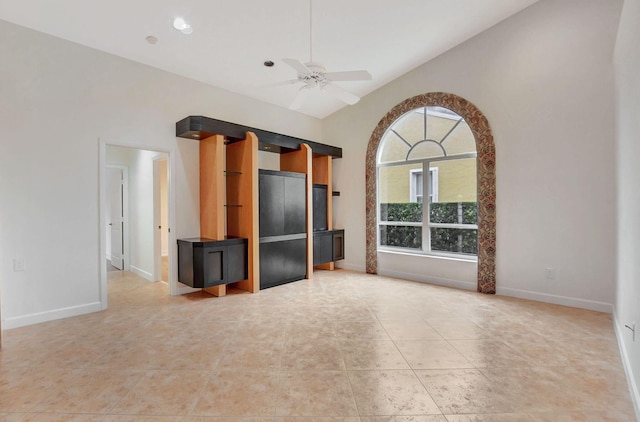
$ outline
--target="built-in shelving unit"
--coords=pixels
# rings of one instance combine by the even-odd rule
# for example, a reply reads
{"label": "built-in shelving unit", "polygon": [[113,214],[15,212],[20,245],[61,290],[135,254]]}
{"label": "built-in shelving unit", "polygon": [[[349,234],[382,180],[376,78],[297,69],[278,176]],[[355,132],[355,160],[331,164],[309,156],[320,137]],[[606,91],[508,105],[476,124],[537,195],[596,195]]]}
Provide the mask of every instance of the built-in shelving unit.
{"label": "built-in shelving unit", "polygon": [[[225,296],[227,284],[251,292],[302,278],[312,278],[315,263],[319,263],[318,268],[334,270],[334,261],[342,257],[335,251],[343,251],[344,231],[333,230],[332,217],[332,198],[340,193],[332,191],[332,159],[342,157],[342,149],[332,146],[201,116],[190,116],[176,123],[176,136],[200,141],[200,238],[179,239],[179,281],[191,286],[201,288],[216,296]],[[295,189],[300,192],[302,203],[295,205],[300,215],[287,214],[284,218],[288,220],[294,218],[301,222],[294,233],[280,233],[283,237],[278,239],[260,230],[260,221],[269,224],[262,213],[261,190],[258,163],[258,150],[280,153],[280,174],[288,173],[303,184]],[[325,222],[321,233],[314,229],[314,183],[326,186],[318,213],[323,213]],[[316,234],[324,240],[316,252]],[[339,248],[335,246],[336,239],[341,242]],[[321,259],[316,259],[320,251]]]}

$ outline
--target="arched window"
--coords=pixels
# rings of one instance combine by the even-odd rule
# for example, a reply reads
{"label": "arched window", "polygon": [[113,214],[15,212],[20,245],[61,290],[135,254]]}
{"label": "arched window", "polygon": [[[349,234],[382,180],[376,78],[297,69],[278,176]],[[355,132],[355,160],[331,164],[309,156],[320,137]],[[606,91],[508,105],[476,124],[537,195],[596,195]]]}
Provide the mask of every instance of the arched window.
{"label": "arched window", "polygon": [[443,93],[427,93],[410,98],[395,106],[379,123],[369,141],[366,162],[366,211],[367,273],[377,273],[377,250],[398,248],[424,254],[443,255],[478,256],[478,292],[495,293],[495,151],[492,134],[486,118],[473,104],[453,94]]}
{"label": "arched window", "polygon": [[385,132],[378,148],[377,161],[378,211],[378,249],[396,249],[426,254],[463,256],[476,258],[477,251],[477,213],[476,148],[474,136],[464,118],[451,110],[438,106],[424,106],[409,111],[398,118]]}

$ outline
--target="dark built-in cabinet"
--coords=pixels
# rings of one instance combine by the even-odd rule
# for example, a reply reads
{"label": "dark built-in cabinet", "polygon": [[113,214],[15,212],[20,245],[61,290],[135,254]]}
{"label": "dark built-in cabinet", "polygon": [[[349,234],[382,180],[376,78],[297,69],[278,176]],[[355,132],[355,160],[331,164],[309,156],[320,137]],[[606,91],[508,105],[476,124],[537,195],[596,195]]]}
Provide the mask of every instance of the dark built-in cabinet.
{"label": "dark built-in cabinet", "polygon": [[301,173],[266,170],[259,170],[259,234],[260,238],[293,234],[306,233],[306,175]]}
{"label": "dark built-in cabinet", "polygon": [[244,280],[248,277],[248,269],[247,250],[248,240],[244,238],[230,238],[218,241],[204,238],[190,238],[186,239],[178,239],[178,280],[184,284],[196,288],[204,288],[233,283]]}
{"label": "dark built-in cabinet", "polygon": [[324,230],[320,231],[314,232],[313,247],[313,265],[315,266],[344,259],[344,230]]}
{"label": "dark built-in cabinet", "polygon": [[[334,270],[333,262],[344,258],[344,231],[333,229],[333,198],[340,193],[328,191],[332,188],[332,160],[343,156],[341,148],[202,116],[189,116],[176,123],[176,137],[199,141],[200,203],[200,238],[178,239],[178,279],[182,283],[195,288],[201,288],[215,296],[226,296],[227,284],[234,283],[235,288],[255,293],[262,289],[306,278],[312,278],[314,264],[320,269]],[[259,170],[258,150],[280,154],[280,171]]]}
{"label": "dark built-in cabinet", "polygon": [[306,278],[306,261],[307,257],[306,238],[306,175],[301,173],[266,170],[259,170],[259,222],[260,288],[262,289]]}
{"label": "dark built-in cabinet", "polygon": [[321,184],[313,184],[313,228],[314,232],[321,230],[327,230],[328,226],[327,219],[327,196],[328,186]]}
{"label": "dark built-in cabinet", "polygon": [[313,228],[314,232],[313,245],[313,265],[315,266],[344,259],[344,230],[328,230],[327,208],[328,186],[323,184],[313,184]]}

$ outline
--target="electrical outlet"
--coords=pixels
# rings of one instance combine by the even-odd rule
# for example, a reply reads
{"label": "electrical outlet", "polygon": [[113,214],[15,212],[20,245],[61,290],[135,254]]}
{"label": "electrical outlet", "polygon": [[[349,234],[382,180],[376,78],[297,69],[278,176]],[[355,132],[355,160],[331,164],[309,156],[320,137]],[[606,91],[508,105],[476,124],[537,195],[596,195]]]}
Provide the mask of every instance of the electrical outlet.
{"label": "electrical outlet", "polygon": [[25,271],[26,268],[25,261],[23,258],[14,258],[13,261],[13,268],[14,272],[20,272]]}
{"label": "electrical outlet", "polygon": [[545,270],[545,278],[549,280],[554,280],[555,278],[555,269],[551,267],[547,267]]}

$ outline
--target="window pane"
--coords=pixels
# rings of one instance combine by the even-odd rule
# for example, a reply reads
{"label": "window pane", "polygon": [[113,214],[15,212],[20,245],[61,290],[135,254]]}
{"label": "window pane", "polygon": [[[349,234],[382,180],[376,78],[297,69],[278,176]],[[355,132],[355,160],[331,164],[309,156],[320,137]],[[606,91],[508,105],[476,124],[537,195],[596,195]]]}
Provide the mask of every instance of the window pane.
{"label": "window pane", "polygon": [[396,132],[410,144],[412,145],[419,141],[424,139],[424,114],[421,108],[406,113],[393,123],[391,127]]}
{"label": "window pane", "polygon": [[380,245],[384,246],[405,247],[403,248],[422,249],[422,228],[413,226],[390,226],[386,225],[384,226],[380,226]]}
{"label": "window pane", "polygon": [[476,158],[465,158],[465,159],[433,161],[430,165],[431,168],[438,168],[438,198],[439,202],[477,202],[477,196]]}
{"label": "window pane", "polygon": [[443,143],[448,155],[453,155],[474,152],[476,152],[476,148],[475,139],[468,125],[465,121],[462,121],[448,137]]}
{"label": "window pane", "polygon": [[414,202],[412,203],[380,203],[380,221],[399,222],[422,222],[422,202]]}
{"label": "window pane", "polygon": [[431,251],[437,251],[470,254],[477,254],[477,229],[461,229],[439,228],[431,228]]}
{"label": "window pane", "polygon": [[420,141],[415,144],[408,157],[411,160],[415,159],[432,158],[437,158],[445,156],[444,150],[439,143],[432,141]]}
{"label": "window pane", "polygon": [[[386,167],[382,167],[378,169],[379,174],[378,193],[380,220],[385,221],[410,222],[422,222],[422,202],[411,202],[411,190],[415,181],[415,177],[411,170],[423,168],[420,164]],[[414,181],[410,180],[413,176]]]}
{"label": "window pane", "polygon": [[383,137],[381,141],[378,159],[378,163],[383,163],[401,161],[405,161],[410,148],[410,146],[406,143],[392,131],[388,131]]}

